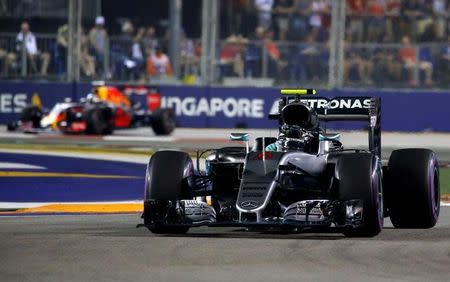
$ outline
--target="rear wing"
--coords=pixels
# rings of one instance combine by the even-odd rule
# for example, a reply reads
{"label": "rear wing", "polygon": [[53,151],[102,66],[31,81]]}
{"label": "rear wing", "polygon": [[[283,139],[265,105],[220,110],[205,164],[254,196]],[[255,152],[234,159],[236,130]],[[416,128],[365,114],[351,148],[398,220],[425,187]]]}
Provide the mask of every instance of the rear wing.
{"label": "rear wing", "polygon": [[316,110],[320,121],[364,121],[368,123],[369,137],[369,150],[376,155],[381,158],[381,102],[380,98],[363,96],[354,97],[337,97],[331,98],[312,96],[317,91],[308,89],[296,92],[291,88],[289,92],[284,89],[281,92],[283,95],[279,103],[279,113],[273,113],[269,114],[269,118],[279,120],[280,124],[282,123],[280,115],[281,109],[288,104],[294,102],[301,102]]}

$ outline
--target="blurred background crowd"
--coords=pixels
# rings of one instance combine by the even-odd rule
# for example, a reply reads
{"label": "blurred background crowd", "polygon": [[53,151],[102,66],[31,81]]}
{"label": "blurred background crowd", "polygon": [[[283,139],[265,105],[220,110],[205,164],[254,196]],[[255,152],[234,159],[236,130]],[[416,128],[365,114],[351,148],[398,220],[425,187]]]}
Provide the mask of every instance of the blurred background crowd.
{"label": "blurred background crowd", "polygon": [[[325,87],[330,84],[330,54],[334,45],[332,40],[343,40],[343,57],[336,62],[342,66],[340,76],[345,87],[426,88],[450,88],[450,0],[345,0],[345,15],[337,20],[333,0],[218,0],[217,38],[213,54],[213,83],[226,85],[253,84],[284,86],[302,86]],[[202,0],[182,1],[180,33],[175,43],[170,33],[170,14],[168,1],[143,1],[135,0],[123,1],[79,0],[83,3],[79,61],[80,80],[96,80],[201,84],[202,28]],[[69,33],[67,0],[0,0],[0,79],[67,80]],[[341,35],[333,37],[332,28],[333,22],[346,22]],[[170,55],[171,44],[176,44],[179,54],[175,61]]]}

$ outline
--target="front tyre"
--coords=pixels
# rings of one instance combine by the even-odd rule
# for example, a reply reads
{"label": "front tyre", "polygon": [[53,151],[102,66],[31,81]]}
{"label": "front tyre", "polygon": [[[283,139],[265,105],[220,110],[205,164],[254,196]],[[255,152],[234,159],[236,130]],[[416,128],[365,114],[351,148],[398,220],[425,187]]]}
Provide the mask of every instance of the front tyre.
{"label": "front tyre", "polygon": [[14,122],[9,122],[7,125],[7,131],[16,131],[18,127],[19,127],[17,122],[13,121]]}
{"label": "front tyre", "polygon": [[167,135],[171,134],[174,130],[176,126],[176,123],[174,114],[172,110],[170,109],[156,109],[152,114],[151,125],[153,130],[156,135]]}
{"label": "front tyre", "polygon": [[395,228],[432,228],[437,222],[440,210],[440,190],[438,161],[434,152],[427,149],[403,149],[393,151],[389,160],[388,170],[389,172],[390,218]]}
{"label": "front tyre", "polygon": [[371,154],[367,153],[354,153],[352,154],[346,154],[340,157],[336,166],[336,172],[339,183],[339,194],[341,200],[361,200],[363,209],[362,212],[362,222],[359,226],[346,228],[343,233],[349,237],[372,237],[380,233],[382,229],[384,220],[383,213],[383,203],[381,179],[381,169],[377,158]]}
{"label": "front tyre", "polygon": [[165,217],[168,213],[167,206],[159,206],[157,210],[155,207],[144,203],[144,212],[143,214],[144,224],[152,233],[157,234],[183,234],[188,232],[189,228],[188,226],[178,226],[168,225],[166,221],[165,223],[160,216]]}
{"label": "front tyre", "polygon": [[157,151],[151,158],[147,168],[145,183],[145,193],[144,212],[143,216],[145,224],[151,232],[158,234],[166,234],[164,233],[177,234],[186,233],[190,227],[182,226],[178,226],[184,223],[183,212],[183,207],[180,203],[180,200],[187,199],[192,199],[192,194],[191,187],[194,173],[192,160],[187,153],[178,151]]}

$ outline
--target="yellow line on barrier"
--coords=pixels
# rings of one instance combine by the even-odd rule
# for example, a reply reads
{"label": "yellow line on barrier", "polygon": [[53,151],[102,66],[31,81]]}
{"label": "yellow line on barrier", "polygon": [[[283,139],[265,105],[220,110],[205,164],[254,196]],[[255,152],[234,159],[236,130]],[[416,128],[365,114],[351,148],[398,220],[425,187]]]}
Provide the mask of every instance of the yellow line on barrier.
{"label": "yellow line on barrier", "polygon": [[141,178],[143,177],[132,176],[110,175],[95,174],[73,173],[68,173],[46,172],[38,172],[18,171],[0,171],[0,177],[53,177],[76,178],[86,178],[109,179],[132,179]]}
{"label": "yellow line on barrier", "polygon": [[14,212],[9,212],[9,214],[41,213],[138,213],[143,211],[143,203],[131,203],[129,204],[55,204],[32,208],[20,209]]}

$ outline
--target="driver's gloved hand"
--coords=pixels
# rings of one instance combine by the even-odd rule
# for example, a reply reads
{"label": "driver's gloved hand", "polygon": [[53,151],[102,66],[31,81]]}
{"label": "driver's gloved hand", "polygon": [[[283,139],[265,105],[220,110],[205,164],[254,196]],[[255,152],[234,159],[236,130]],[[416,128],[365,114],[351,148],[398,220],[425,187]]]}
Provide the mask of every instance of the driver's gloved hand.
{"label": "driver's gloved hand", "polygon": [[297,128],[291,127],[286,129],[285,128],[284,134],[286,137],[291,138],[295,138],[297,139],[302,138],[302,134],[300,130]]}
{"label": "driver's gloved hand", "polygon": [[271,144],[267,146],[266,145],[265,151],[277,151],[277,147],[276,143],[273,143]]}

